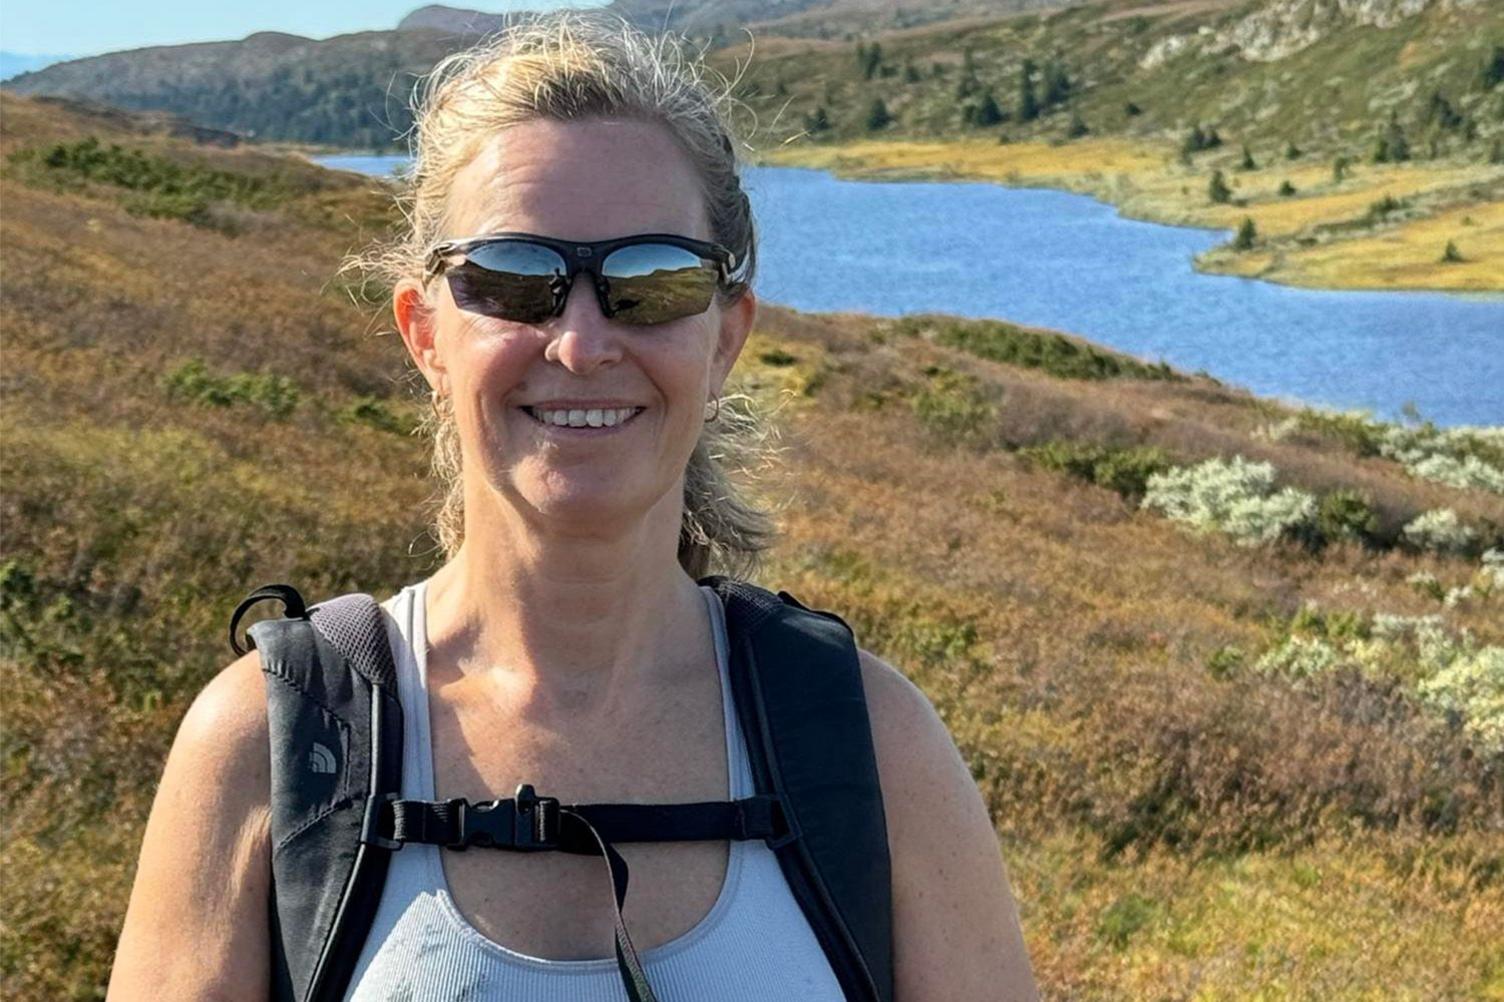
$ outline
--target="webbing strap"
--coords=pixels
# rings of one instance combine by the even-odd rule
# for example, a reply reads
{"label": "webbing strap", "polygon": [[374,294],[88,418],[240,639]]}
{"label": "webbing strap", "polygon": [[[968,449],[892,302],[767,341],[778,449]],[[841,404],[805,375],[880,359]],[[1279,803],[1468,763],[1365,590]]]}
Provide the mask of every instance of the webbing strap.
{"label": "webbing strap", "polygon": [[388,800],[389,808],[378,815],[371,841],[392,849],[407,843],[432,844],[459,851],[472,846],[518,851],[560,851],[604,858],[613,889],[615,945],[618,971],[630,1002],[657,1002],[628,933],[622,914],[629,878],[628,866],[612,845],[616,842],[647,842],[763,839],[773,846],[791,837],[778,797],[762,795],[731,801],[666,804],[608,804],[560,805],[557,799],[537,796],[530,785],[523,784],[514,798],[473,803],[461,798],[446,801]]}
{"label": "webbing strap", "polygon": [[761,795],[734,801],[664,804],[592,804],[560,806],[553,798],[539,798],[523,792],[519,798],[472,803],[462,798],[444,801],[392,800],[377,822],[377,835],[390,842],[432,844],[458,850],[473,846],[522,851],[553,850],[596,856],[593,838],[573,839],[561,828],[559,813],[566,810],[576,813],[611,843],[763,839],[775,844],[789,831],[777,797]]}

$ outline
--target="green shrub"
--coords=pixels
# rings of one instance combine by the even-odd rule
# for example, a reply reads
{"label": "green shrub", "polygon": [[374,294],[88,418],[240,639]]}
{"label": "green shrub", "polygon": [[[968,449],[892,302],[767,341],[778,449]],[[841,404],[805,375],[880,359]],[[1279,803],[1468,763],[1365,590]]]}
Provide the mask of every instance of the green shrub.
{"label": "green shrub", "polygon": [[301,396],[295,384],[287,377],[263,373],[236,373],[226,376],[210,373],[202,359],[190,359],[162,377],[162,385],[171,396],[201,405],[225,407],[243,403],[254,405],[277,418],[285,418],[294,410]]}
{"label": "green shrub", "polygon": [[1235,455],[1230,461],[1214,458],[1193,467],[1179,468],[1150,476],[1142,506],[1201,531],[1222,531],[1234,537],[1240,545],[1255,545],[1298,533],[1313,524],[1316,507],[1314,496],[1294,488],[1274,489],[1274,469],[1270,463],[1253,463]]}
{"label": "green shrub", "polygon": [[1367,219],[1371,222],[1377,222],[1387,219],[1389,215],[1408,207],[1410,203],[1404,199],[1398,199],[1387,193],[1383,198],[1370,204],[1367,213]]}
{"label": "green shrub", "polygon": [[967,320],[920,314],[896,319],[887,329],[892,333],[904,336],[929,335],[935,342],[996,362],[1041,370],[1061,378],[1088,379],[1131,378],[1183,381],[1185,377],[1176,373],[1165,363],[1148,364],[1126,356],[1110,353],[1059,334],[1027,330],[1005,322],[990,320]]}
{"label": "green shrub", "polygon": [[1211,202],[1221,204],[1229,202],[1233,193],[1225,181],[1222,170],[1218,170],[1213,173],[1208,186],[1208,196]]}
{"label": "green shrub", "polygon": [[1340,489],[1323,495],[1319,500],[1316,513],[1316,527],[1322,538],[1328,540],[1351,538],[1368,541],[1372,539],[1378,525],[1378,519],[1369,500],[1358,492],[1350,489]]}
{"label": "green shrub", "polygon": [[940,367],[930,367],[925,373],[930,378],[926,386],[913,396],[911,403],[916,416],[927,429],[949,440],[967,439],[980,435],[996,418],[996,410],[974,378]]}
{"label": "green shrub", "polygon": [[1020,454],[1044,468],[1062,472],[1112,490],[1127,498],[1134,499],[1144,496],[1149,477],[1171,468],[1171,461],[1168,455],[1157,447],[1139,446],[1125,448],[1065,440],[1052,440],[1041,445],[1026,447],[1020,450]]}
{"label": "green shrub", "polygon": [[1401,533],[1401,539],[1418,549],[1445,554],[1463,554],[1472,550],[1478,539],[1477,532],[1460,521],[1455,511],[1449,508],[1426,511],[1405,525]]}
{"label": "green shrub", "polygon": [[1434,708],[1460,720],[1461,728],[1473,744],[1485,753],[1504,755],[1504,647],[1488,646],[1463,652],[1433,676],[1419,683],[1417,691],[1422,700]]}
{"label": "green shrub", "polygon": [[197,226],[226,229],[209,210],[214,203],[227,202],[250,208],[272,208],[295,193],[280,176],[261,177],[195,165],[187,165],[137,149],[126,149],[115,143],[105,147],[94,136],[72,143],[60,143],[48,148],[27,148],[11,153],[8,160],[19,167],[23,181],[76,191],[90,181],[126,191],[122,204],[131,214],[179,219]]}
{"label": "green shrub", "polygon": [[1233,242],[1234,249],[1240,251],[1248,250],[1253,248],[1257,239],[1257,232],[1255,222],[1249,217],[1244,217]]}
{"label": "green shrub", "polygon": [[1126,948],[1131,938],[1139,931],[1153,922],[1160,914],[1161,908],[1151,899],[1135,893],[1131,893],[1117,899],[1103,912],[1097,924],[1097,937],[1119,951]]}
{"label": "green shrub", "polygon": [[1360,456],[1379,455],[1384,425],[1372,420],[1369,411],[1357,411],[1339,412],[1306,408],[1297,412],[1295,416],[1298,427],[1342,444]]}
{"label": "green shrub", "polygon": [[1410,475],[1457,488],[1474,488],[1504,495],[1504,428],[1465,426],[1441,429],[1427,422],[1416,426],[1398,425],[1376,425],[1376,448],[1379,453],[1402,464]]}
{"label": "green shrub", "polygon": [[782,349],[775,348],[760,353],[758,357],[762,363],[776,367],[786,367],[794,364],[799,361],[798,357]]}
{"label": "green shrub", "polygon": [[1246,654],[1240,647],[1233,645],[1229,645],[1217,648],[1206,663],[1208,671],[1214,678],[1225,679],[1232,677],[1241,670],[1245,662]]}
{"label": "green shrub", "polygon": [[337,412],[338,419],[348,424],[361,424],[382,431],[404,436],[412,434],[419,425],[418,419],[412,415],[396,411],[383,399],[363,395],[358,397],[349,405]]}

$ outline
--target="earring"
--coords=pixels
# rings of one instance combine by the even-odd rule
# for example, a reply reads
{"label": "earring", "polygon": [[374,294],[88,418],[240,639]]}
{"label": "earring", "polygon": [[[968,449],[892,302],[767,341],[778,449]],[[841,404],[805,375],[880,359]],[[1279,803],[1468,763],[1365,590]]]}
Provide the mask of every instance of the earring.
{"label": "earring", "polygon": [[720,412],[721,402],[721,396],[716,396],[707,401],[704,419],[707,423],[717,420]]}

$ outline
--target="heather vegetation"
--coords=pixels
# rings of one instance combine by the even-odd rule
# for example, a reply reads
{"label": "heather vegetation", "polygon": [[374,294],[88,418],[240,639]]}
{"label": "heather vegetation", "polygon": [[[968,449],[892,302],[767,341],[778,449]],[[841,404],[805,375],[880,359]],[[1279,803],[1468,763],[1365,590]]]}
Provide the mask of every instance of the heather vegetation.
{"label": "heather vegetation", "polygon": [[[1296,408],[1063,336],[979,320],[800,314],[766,303],[735,378],[780,427],[784,451],[759,488],[780,504],[783,537],[758,579],[846,617],[865,646],[903,669],[938,707],[986,800],[1018,895],[1031,957],[1046,997],[1488,998],[1504,990],[1496,935],[1504,910],[1498,834],[1504,822],[1504,508],[1487,471],[1501,469],[1499,428],[1452,429]],[[0,685],[5,693],[0,975],[17,998],[100,999],[151,795],[173,732],[195,692],[231,657],[223,631],[234,604],[259,583],[289,580],[314,599],[360,589],[382,597],[434,570],[437,552],[426,531],[426,449],[410,432],[422,407],[401,348],[363,297],[330,292],[340,254],[391,211],[356,184],[270,206],[262,228],[232,235],[179,218],[132,215],[106,184],[65,191],[0,175],[6,354],[0,412],[4,549],[0,556]],[[0,154],[99,135],[99,144],[139,142],[95,123],[56,116],[56,135],[15,136],[16,102],[6,95]],[[234,171],[234,157],[160,145],[158,152]]]}

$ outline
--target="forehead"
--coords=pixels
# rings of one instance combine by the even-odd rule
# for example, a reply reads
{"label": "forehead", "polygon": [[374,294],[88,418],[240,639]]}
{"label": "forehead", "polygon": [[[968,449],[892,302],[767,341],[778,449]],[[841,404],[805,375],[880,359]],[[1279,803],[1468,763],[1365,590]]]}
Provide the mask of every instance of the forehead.
{"label": "forehead", "polygon": [[509,127],[483,144],[476,156],[457,174],[449,199],[447,236],[460,237],[504,230],[520,230],[569,239],[597,240],[639,232],[666,232],[710,239],[698,180],[687,156],[663,125],[622,119],[595,119],[582,121],[535,120]]}

